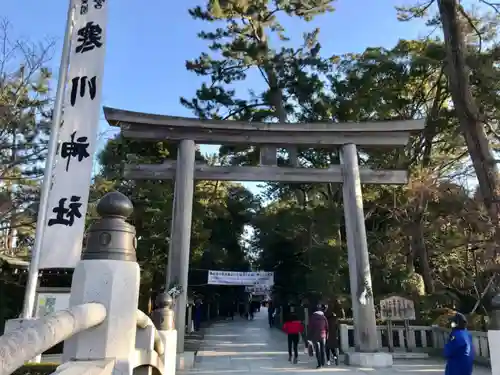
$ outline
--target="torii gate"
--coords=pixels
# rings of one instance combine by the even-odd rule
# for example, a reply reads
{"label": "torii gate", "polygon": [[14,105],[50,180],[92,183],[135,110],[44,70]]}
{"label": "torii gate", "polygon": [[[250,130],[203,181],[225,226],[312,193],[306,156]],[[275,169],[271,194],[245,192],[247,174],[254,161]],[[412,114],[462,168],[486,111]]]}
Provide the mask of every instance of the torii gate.
{"label": "torii gate", "polygon": [[[315,182],[325,183],[329,182],[342,183],[347,237],[350,281],[354,320],[356,352],[348,354],[348,363],[378,366],[392,366],[392,356],[378,352],[379,348],[365,225],[363,208],[361,184],[406,184],[408,180],[407,170],[374,170],[358,165],[357,146],[390,149],[406,146],[412,133],[421,131],[424,127],[424,120],[353,123],[250,123],[246,122],[206,120],[141,113],[105,107],[104,113],[109,125],[120,127],[122,136],[126,138],[150,141],[168,141],[179,143],[177,160],[155,165],[125,165],[124,177],[132,179],[175,179],[173,216],[167,273],[167,286],[175,279],[183,288],[176,307],[176,326],[178,333],[178,352],[184,352],[184,319],[186,308],[194,180],[261,181],[269,181],[294,183]],[[196,144],[234,144],[257,145],[261,147],[261,162],[259,166],[211,166],[195,164]],[[284,147],[292,148],[297,147],[341,148],[341,164],[322,169],[276,166],[276,154],[269,154],[269,148]]]}

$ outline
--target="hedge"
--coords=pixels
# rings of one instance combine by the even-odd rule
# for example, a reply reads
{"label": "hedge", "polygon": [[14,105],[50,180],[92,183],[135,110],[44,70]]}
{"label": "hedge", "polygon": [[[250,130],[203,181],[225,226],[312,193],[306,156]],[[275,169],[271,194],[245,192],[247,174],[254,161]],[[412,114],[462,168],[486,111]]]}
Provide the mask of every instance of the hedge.
{"label": "hedge", "polygon": [[34,363],[32,364],[27,364],[15,371],[12,375],[48,375],[54,372],[59,365],[60,364],[54,363]]}

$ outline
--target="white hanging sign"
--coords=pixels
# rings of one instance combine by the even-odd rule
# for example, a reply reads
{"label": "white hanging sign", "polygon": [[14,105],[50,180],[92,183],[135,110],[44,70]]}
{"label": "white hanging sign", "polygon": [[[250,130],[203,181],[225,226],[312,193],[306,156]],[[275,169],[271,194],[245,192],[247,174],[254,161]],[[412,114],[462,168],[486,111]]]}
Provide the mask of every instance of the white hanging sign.
{"label": "white hanging sign", "polygon": [[400,321],[409,320],[416,320],[414,302],[411,300],[403,297],[397,296],[393,296],[388,298],[387,298],[380,301],[380,311],[382,320]]}
{"label": "white hanging sign", "polygon": [[245,292],[250,293],[252,293],[254,295],[268,295],[271,293],[272,285],[256,285],[254,286],[245,286]]}
{"label": "white hanging sign", "polygon": [[267,272],[263,271],[253,272],[221,271],[210,270],[208,274],[208,284],[213,285],[231,285],[254,286],[263,285],[270,286],[274,285],[274,272]]}
{"label": "white hanging sign", "polygon": [[49,204],[40,256],[39,268],[74,268],[80,259],[88,201],[94,155],[96,148],[100,114],[106,41],[107,8],[109,0],[75,0],[76,7],[69,65],[68,81],[66,87],[63,120],[59,134],[59,142],[53,174],[52,185],[49,196]]}

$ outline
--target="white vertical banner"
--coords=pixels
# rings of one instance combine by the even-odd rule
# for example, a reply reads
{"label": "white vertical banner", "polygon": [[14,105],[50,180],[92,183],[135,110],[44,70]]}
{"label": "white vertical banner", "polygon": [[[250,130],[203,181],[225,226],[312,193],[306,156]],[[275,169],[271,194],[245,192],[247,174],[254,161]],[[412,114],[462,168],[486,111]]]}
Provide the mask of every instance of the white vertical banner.
{"label": "white vertical banner", "polygon": [[49,196],[49,204],[40,256],[39,268],[74,268],[81,256],[85,219],[87,210],[94,154],[96,150],[100,115],[106,41],[107,10],[109,0],[75,0],[76,8],[69,63],[70,64],[65,94],[63,121],[59,134],[59,142],[53,174],[52,185]]}

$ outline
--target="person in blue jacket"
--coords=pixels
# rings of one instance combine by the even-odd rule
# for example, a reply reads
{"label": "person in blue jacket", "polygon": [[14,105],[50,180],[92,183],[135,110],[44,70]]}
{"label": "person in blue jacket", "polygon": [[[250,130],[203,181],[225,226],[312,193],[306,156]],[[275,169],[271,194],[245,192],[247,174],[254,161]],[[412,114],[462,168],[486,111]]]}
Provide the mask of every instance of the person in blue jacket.
{"label": "person in blue jacket", "polygon": [[450,334],[449,339],[444,348],[444,355],[447,361],[446,364],[445,375],[471,375],[473,370],[474,350],[473,352],[472,337],[467,328],[467,321],[465,316],[460,313],[456,313],[450,320],[452,330]]}

